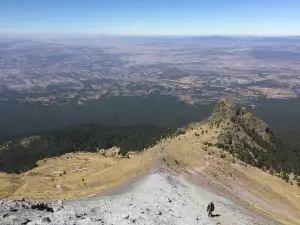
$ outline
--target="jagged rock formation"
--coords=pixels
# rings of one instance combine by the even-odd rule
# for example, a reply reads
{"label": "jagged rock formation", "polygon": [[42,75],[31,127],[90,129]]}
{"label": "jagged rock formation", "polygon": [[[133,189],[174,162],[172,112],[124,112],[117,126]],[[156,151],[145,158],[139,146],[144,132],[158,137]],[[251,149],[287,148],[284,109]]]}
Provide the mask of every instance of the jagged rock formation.
{"label": "jagged rock formation", "polygon": [[233,102],[227,99],[221,99],[217,104],[210,120],[210,125],[220,127],[222,131],[218,137],[218,140],[216,146],[225,150],[232,154],[239,159],[247,163],[257,167],[271,171],[271,173],[282,173],[283,178],[286,179],[287,174],[295,169],[292,164],[288,165],[286,163],[290,156],[288,150],[284,148],[281,142],[276,139],[273,133],[265,122],[256,117],[250,112],[243,108],[239,107]]}

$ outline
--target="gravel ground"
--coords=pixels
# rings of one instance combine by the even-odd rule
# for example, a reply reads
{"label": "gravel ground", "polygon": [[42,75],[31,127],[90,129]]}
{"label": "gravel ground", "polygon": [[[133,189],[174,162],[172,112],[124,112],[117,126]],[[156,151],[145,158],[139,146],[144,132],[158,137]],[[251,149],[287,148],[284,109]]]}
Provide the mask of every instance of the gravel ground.
{"label": "gravel ground", "polygon": [[[266,225],[275,223],[267,221],[248,211],[240,206],[235,204],[229,199],[225,198],[198,186],[182,178],[170,174],[166,172],[156,172],[138,181],[129,188],[123,189],[125,191],[115,193],[114,195],[102,197],[93,197],[75,200],[50,202],[46,204],[36,203],[28,203],[21,201],[0,200],[0,224],[7,225],[32,224],[79,225],[86,225],[90,224],[109,225],[135,224],[160,225],[170,224],[187,225],[199,224],[204,225],[214,225],[218,224],[227,225],[240,225],[257,224]],[[215,205],[214,218],[209,218],[206,211],[206,207],[211,200]]]}

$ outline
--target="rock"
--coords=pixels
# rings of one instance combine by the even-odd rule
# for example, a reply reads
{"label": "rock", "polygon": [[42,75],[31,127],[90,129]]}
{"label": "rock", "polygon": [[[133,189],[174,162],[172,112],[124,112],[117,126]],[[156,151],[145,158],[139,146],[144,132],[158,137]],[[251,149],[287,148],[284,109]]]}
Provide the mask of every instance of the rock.
{"label": "rock", "polygon": [[171,203],[173,201],[170,199],[167,200]]}
{"label": "rock", "polygon": [[22,225],[25,225],[29,223],[30,222],[32,221],[26,218],[24,219],[21,221],[20,221]]}
{"label": "rock", "polygon": [[21,207],[22,205],[22,208],[27,209],[29,209],[29,207],[27,203],[22,203]]}
{"label": "rock", "polygon": [[4,218],[5,218],[9,216],[7,213],[1,216]]}
{"label": "rock", "polygon": [[15,208],[12,208],[11,206],[10,211],[13,212],[17,212],[19,211]]}
{"label": "rock", "polygon": [[[94,222],[101,222],[101,225],[104,225],[104,221],[100,218],[98,219],[93,219],[90,221]],[[98,224],[100,223],[96,223]]]}
{"label": "rock", "polygon": [[125,217],[125,219],[129,219],[129,215]]}
{"label": "rock", "polygon": [[16,220],[18,218],[14,215],[10,215],[8,218],[12,220]]}
{"label": "rock", "polygon": [[162,213],[160,210],[158,214],[159,215],[160,215],[161,217]]}
{"label": "rock", "polygon": [[58,200],[57,203],[58,205],[62,205],[63,204],[62,200]]}
{"label": "rock", "polygon": [[36,203],[38,204],[33,204],[31,207],[31,209],[35,209],[41,211],[45,211],[53,213],[54,212],[53,208],[49,207],[47,204],[43,203]]}
{"label": "rock", "polygon": [[56,210],[59,211],[61,210],[64,209],[64,206],[62,205]]}
{"label": "rock", "polygon": [[42,222],[46,223],[50,223],[51,221],[52,220],[48,217],[46,217],[42,219]]}
{"label": "rock", "polygon": [[85,215],[87,215],[82,212],[76,212],[75,215],[77,218],[80,218],[84,216]]}

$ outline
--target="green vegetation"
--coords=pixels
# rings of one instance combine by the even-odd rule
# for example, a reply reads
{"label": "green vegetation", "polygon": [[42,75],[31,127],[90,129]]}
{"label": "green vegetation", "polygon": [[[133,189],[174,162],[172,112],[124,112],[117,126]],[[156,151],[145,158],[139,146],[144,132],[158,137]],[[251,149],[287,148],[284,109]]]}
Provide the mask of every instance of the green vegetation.
{"label": "green vegetation", "polygon": [[[276,164],[278,168],[282,170],[281,177],[288,182],[290,178],[285,174],[292,172],[297,175],[296,177],[297,183],[300,187],[300,121],[299,117],[300,107],[300,98],[293,99],[263,99],[261,102],[262,108],[255,113],[267,123],[272,131],[274,131],[276,137],[278,137],[277,141],[279,148],[271,148],[271,155],[269,160]],[[279,138],[282,142],[278,142]]]}
{"label": "green vegetation", "polygon": [[[162,138],[174,134],[174,130],[191,122],[202,120],[211,114],[214,104],[190,106],[171,97],[154,93],[144,98],[140,97],[105,97],[97,101],[88,102],[83,105],[71,104],[59,106],[43,106],[35,104],[15,104],[1,103],[4,110],[0,111],[0,139],[8,138],[14,135],[31,132],[37,133],[29,136],[24,135],[11,139],[13,141],[0,143],[0,170],[11,173],[17,173],[26,171],[36,166],[37,160],[49,157],[59,156],[66,153],[79,151],[88,152],[93,152],[99,149],[105,149],[116,146],[121,148],[121,154],[125,155],[129,151],[140,151],[153,145]],[[218,147],[227,151],[244,162],[260,168],[280,177],[288,182],[290,181],[288,174],[295,173],[295,184],[300,185],[300,121],[298,117],[300,110],[300,99],[281,100],[261,99],[263,108],[254,113],[267,122],[269,126],[264,125],[261,121],[247,115],[245,111],[232,108],[224,109],[225,105],[220,105],[219,115],[211,126],[220,126],[220,121],[224,120],[227,126],[221,136],[224,139],[216,143]],[[194,134],[197,139],[207,132],[202,130]],[[212,147],[212,143],[205,142],[206,148]],[[53,130],[39,133],[40,130]],[[74,125],[82,122],[84,125]],[[141,125],[143,124],[155,124],[153,125]],[[226,157],[225,153],[220,157]]]}
{"label": "green vegetation", "polygon": [[213,110],[214,104],[192,106],[180,101],[173,97],[169,96],[165,96],[157,93],[153,93],[145,97],[136,96],[128,97],[102,97],[98,100],[85,102],[83,105],[79,105],[75,102],[64,105],[60,105],[44,106],[36,103],[32,104],[8,103],[0,102],[0,140],[7,139],[18,135],[29,134],[37,132],[61,128],[77,124],[94,123],[110,126],[124,125],[124,126],[143,123],[172,128],[182,127],[191,122],[201,121],[209,116]]}
{"label": "green vegetation", "polygon": [[[165,96],[158,93],[154,93],[144,97],[137,96],[129,97],[103,97],[99,100],[86,102],[82,105],[79,105],[75,102],[64,105],[58,105],[46,106],[35,103],[29,104],[22,104],[14,102],[4,102],[0,103],[1,110],[0,111],[0,140],[2,140],[2,145],[0,142],[0,170],[11,173],[17,173],[26,171],[36,166],[37,160],[49,157],[59,156],[66,153],[79,151],[92,152],[100,148],[105,149],[116,146],[121,148],[121,154],[125,154],[129,151],[140,151],[155,144],[158,140],[171,134],[179,127],[182,127],[191,122],[200,121],[206,118],[211,114],[214,104],[193,106],[182,102],[171,96]],[[136,124],[154,124],[152,125],[134,125]],[[86,124],[80,125],[73,126],[76,124]],[[11,143],[7,142],[12,139]]]}
{"label": "green vegetation", "polygon": [[293,173],[297,176],[300,176],[300,149],[295,146],[297,145],[291,145],[287,142],[283,142],[277,138],[270,127],[261,120],[245,110],[239,109],[233,102],[224,100],[218,103],[215,109],[213,118],[215,123],[220,123],[221,121],[227,124],[228,129],[224,129],[219,137],[216,146],[227,151],[232,154],[237,158],[246,163],[270,172],[271,174],[279,176],[287,182],[289,182],[289,174]]}
{"label": "green vegetation", "polygon": [[300,98],[296,98],[294,99],[263,99],[259,102],[263,107],[255,112],[255,114],[269,125],[270,129],[274,132],[276,136],[286,144],[295,149],[300,149],[300,121],[299,117],[300,109]]}
{"label": "green vegetation", "polygon": [[300,176],[300,150],[284,143],[277,139],[268,127],[261,121],[252,116],[246,119],[242,117],[236,116],[234,119],[233,125],[231,129],[224,131],[220,137],[216,146],[227,151],[235,156],[235,157],[248,164],[262,169],[271,173],[279,176],[287,182],[289,182],[289,178],[288,174],[292,173]]}
{"label": "green vegetation", "polygon": [[130,151],[141,151],[154,145],[161,139],[171,135],[176,135],[175,130],[165,128],[152,125],[143,124],[128,126],[103,126],[95,124],[83,124],[61,129],[39,133],[28,137],[13,139],[10,142],[2,143],[3,148],[0,152],[0,170],[9,173],[18,173],[27,171],[35,167],[38,160],[46,158],[59,156],[71,152],[95,152],[101,149],[107,149],[115,146],[120,148],[120,154],[124,155]]}

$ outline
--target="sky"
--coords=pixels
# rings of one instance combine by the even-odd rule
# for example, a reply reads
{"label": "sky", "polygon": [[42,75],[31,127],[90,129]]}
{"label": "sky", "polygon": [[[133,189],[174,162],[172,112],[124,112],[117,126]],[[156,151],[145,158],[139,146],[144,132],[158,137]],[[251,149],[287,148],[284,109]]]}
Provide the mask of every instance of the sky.
{"label": "sky", "polygon": [[300,35],[300,0],[180,0],[67,0],[0,0],[0,33],[17,34],[26,34],[65,35],[84,34],[91,35],[95,34],[108,35],[143,35],[180,36],[223,35],[247,35],[270,36]]}

